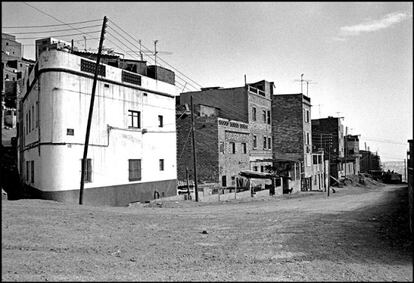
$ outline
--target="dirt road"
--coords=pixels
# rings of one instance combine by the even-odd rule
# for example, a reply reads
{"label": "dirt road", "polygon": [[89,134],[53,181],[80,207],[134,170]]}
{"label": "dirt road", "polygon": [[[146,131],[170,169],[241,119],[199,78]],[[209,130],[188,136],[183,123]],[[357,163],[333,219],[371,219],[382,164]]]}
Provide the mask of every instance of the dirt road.
{"label": "dirt road", "polygon": [[175,281],[179,280],[216,281],[242,280],[257,281],[409,281],[413,281],[412,243],[407,227],[407,186],[381,186],[374,188],[342,188],[328,198],[322,193],[308,193],[279,197],[266,197],[249,201],[233,201],[218,203],[171,202],[158,205],[123,208],[81,206],[38,200],[2,201],[2,281],[43,281],[72,280],[103,281],[116,280]]}

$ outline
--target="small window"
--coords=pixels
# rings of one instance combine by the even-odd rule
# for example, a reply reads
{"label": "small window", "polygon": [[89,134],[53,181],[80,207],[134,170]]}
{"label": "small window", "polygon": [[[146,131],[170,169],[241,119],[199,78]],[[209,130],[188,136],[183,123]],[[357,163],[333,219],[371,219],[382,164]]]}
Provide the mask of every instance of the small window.
{"label": "small window", "polygon": [[35,117],[34,113],[35,115],[34,110],[34,106],[33,104],[31,112],[32,118],[32,131],[35,127]]}
{"label": "small window", "polygon": [[34,183],[34,162],[32,159],[31,164],[31,183]]}
{"label": "small window", "polygon": [[220,142],[220,148],[219,149],[221,153],[224,153],[224,144],[225,146],[224,142]]}
{"label": "small window", "polygon": [[309,119],[310,117],[309,116],[309,112],[310,111],[306,110],[306,122],[307,122],[311,121]]}
{"label": "small window", "polygon": [[246,143],[242,143],[242,146],[243,154],[247,154],[247,144]]}
{"label": "small window", "polygon": [[159,127],[163,127],[163,116],[162,115],[158,115]]}
{"label": "small window", "polygon": [[111,86],[108,84],[104,84],[104,85],[105,88],[109,88]]}
{"label": "small window", "polygon": [[253,148],[257,148],[257,136],[255,135],[253,135]]}
{"label": "small window", "polygon": [[308,146],[310,143],[309,133],[306,133],[306,139]]}
{"label": "small window", "polygon": [[255,121],[256,121],[256,113],[257,115],[256,111],[257,111],[255,107],[253,107],[252,110],[252,120]]}
{"label": "small window", "polygon": [[264,172],[264,166],[260,166],[261,170],[261,172]]}
{"label": "small window", "polygon": [[39,103],[37,100],[36,105],[36,127],[39,127]]}
{"label": "small window", "polygon": [[32,128],[31,123],[31,112],[29,109],[28,116],[28,129],[30,134]]}
{"label": "small window", "polygon": [[141,128],[140,113],[140,111],[129,110],[128,113],[128,121],[129,119],[128,126],[130,128]]}
{"label": "small window", "polygon": [[129,181],[134,181],[141,180],[141,160],[139,159],[130,159],[128,160],[129,164]]}
{"label": "small window", "polygon": [[234,154],[236,153],[236,147],[234,142],[230,142],[231,153]]}
{"label": "small window", "polygon": [[267,119],[266,118],[266,111],[264,110],[262,111],[263,123],[266,123]]}
{"label": "small window", "polygon": [[253,166],[253,171],[258,171],[258,166]]}
{"label": "small window", "polygon": [[73,136],[74,134],[74,129],[68,128],[67,129],[67,135]]}
{"label": "small window", "polygon": [[268,149],[271,149],[272,148],[271,143],[272,145],[271,140],[271,139],[269,136],[268,141]]}
{"label": "small window", "polygon": [[[84,173],[84,182],[92,182],[92,163],[90,158],[86,159],[86,167]],[[82,165],[82,160],[84,159],[81,159],[81,167]]]}
{"label": "small window", "polygon": [[29,182],[29,178],[30,178],[29,174],[30,168],[30,161],[26,161],[26,178],[27,182]]}
{"label": "small window", "polygon": [[164,159],[159,159],[159,169],[160,171],[164,171]]}
{"label": "small window", "polygon": [[222,187],[227,187],[227,179],[225,175],[223,176],[222,177]]}
{"label": "small window", "polygon": [[265,136],[263,139],[263,149],[266,149],[267,147],[267,139]]}
{"label": "small window", "polygon": [[271,120],[270,111],[267,111],[267,124],[271,124]]}
{"label": "small window", "polygon": [[319,156],[315,155],[313,157],[313,163],[314,165],[318,164],[318,157]]}

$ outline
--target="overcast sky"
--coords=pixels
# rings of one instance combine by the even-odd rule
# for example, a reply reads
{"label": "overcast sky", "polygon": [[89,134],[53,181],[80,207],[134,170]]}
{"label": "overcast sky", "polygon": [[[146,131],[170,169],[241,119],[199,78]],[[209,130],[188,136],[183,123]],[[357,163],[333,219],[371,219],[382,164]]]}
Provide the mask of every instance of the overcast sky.
{"label": "overcast sky", "polygon": [[[141,40],[144,46],[153,49],[153,41],[158,40],[157,49],[161,58],[203,87],[213,86],[236,87],[244,85],[244,74],[249,84],[264,79],[276,83],[276,93],[297,93],[301,92],[300,74],[304,74],[303,79],[310,80],[309,93],[313,106],[312,117],[342,116],[349,133],[361,135],[359,148],[364,149],[364,142],[374,151],[378,150],[381,161],[406,159],[407,140],[413,138],[413,4],[409,2],[361,3],[260,2],[206,2],[147,2],[58,2],[2,2],[2,31],[10,34],[31,31],[47,31],[47,28],[5,28],[17,26],[51,25],[101,19],[106,15],[110,21],[104,45],[124,53],[138,50],[137,40]],[[25,58],[34,58],[34,39],[21,39]],[[37,34],[16,34],[17,38],[42,37],[81,32],[75,30]],[[136,39],[128,43],[114,31],[119,30],[114,23]],[[98,40],[87,39],[87,48],[98,49]],[[89,38],[99,37],[100,26],[88,28],[96,33],[88,34]],[[82,34],[61,38],[69,41],[82,39]],[[81,40],[74,44],[83,50],[85,41]],[[188,81],[187,90],[193,83],[176,72],[176,74]],[[57,30],[71,29],[67,26],[51,28]],[[97,22],[82,25],[102,25]],[[307,93],[305,83],[302,92]]]}

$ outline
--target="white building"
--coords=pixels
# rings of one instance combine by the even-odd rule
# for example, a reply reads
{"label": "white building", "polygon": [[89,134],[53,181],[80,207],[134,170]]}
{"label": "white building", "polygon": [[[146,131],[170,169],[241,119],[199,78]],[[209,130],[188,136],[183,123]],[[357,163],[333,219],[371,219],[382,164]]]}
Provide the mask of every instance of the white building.
{"label": "white building", "polygon": [[[176,181],[177,177],[176,158],[175,95],[177,95],[175,85],[169,83],[107,65],[101,64],[96,91],[89,143],[87,168],[83,198],[83,204],[102,205],[126,205],[131,202],[146,201],[159,197],[176,195]],[[40,53],[36,66],[30,74],[25,86],[26,90],[22,92],[19,117],[20,121],[18,146],[19,150],[19,168],[21,177],[26,185],[42,198],[68,202],[78,203],[81,173],[81,160],[83,156],[85,137],[93,80],[95,61],[59,50],[48,49]]]}

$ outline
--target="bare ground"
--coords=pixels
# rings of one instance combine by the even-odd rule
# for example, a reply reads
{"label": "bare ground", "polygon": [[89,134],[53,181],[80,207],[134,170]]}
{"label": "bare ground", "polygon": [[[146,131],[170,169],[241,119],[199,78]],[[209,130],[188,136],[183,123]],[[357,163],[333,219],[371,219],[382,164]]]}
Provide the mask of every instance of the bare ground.
{"label": "bare ground", "polygon": [[347,187],[339,189],[327,199],[325,193],[307,193],[278,197],[264,197],[251,200],[234,200],[220,203],[168,202],[124,208],[81,206],[42,200],[32,200],[2,201],[2,281],[129,281],[133,280],[144,281],[308,281],[413,281],[412,239],[408,231],[407,186],[379,186],[373,187]]}

